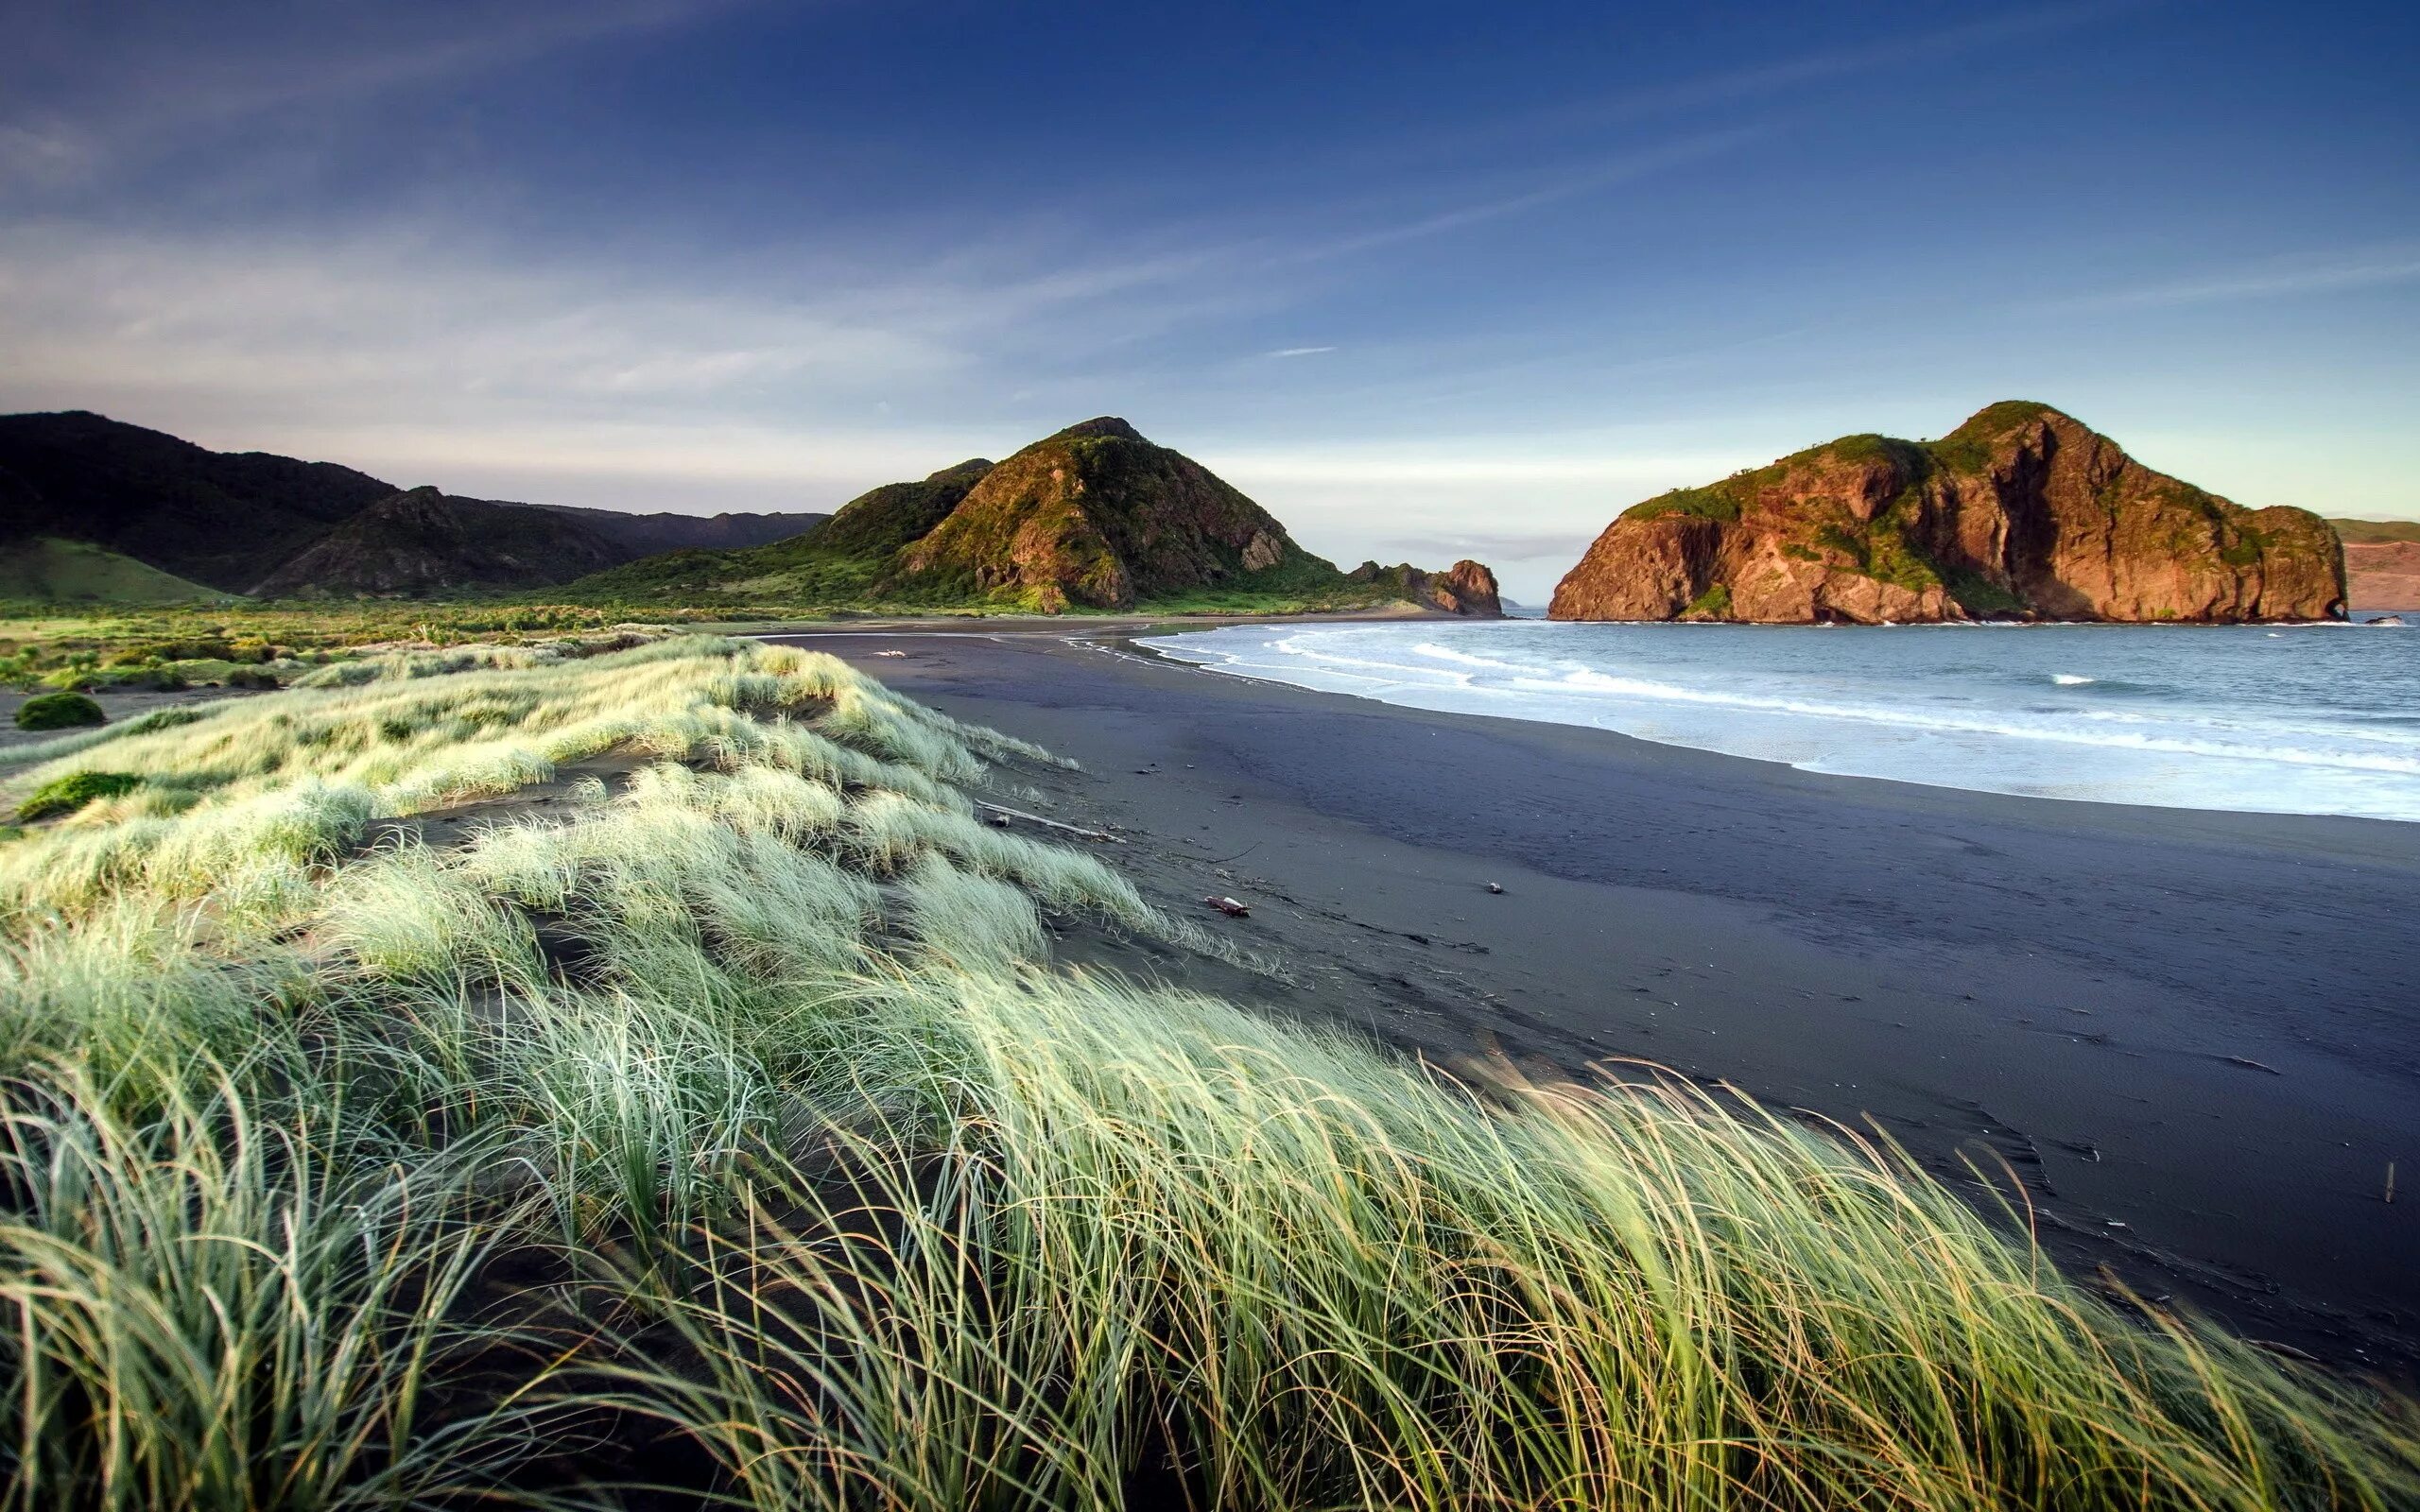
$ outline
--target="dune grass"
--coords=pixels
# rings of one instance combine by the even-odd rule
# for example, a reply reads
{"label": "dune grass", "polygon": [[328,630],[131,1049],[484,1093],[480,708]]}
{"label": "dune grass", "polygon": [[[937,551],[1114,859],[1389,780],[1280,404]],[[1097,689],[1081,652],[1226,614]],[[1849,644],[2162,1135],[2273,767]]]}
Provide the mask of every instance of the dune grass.
{"label": "dune grass", "polygon": [[0,847],[0,1505],[235,1508],[439,1505],[844,1507],[2390,1508],[2420,1501],[2415,1419],[2404,1401],[2286,1363],[2189,1321],[2123,1311],[2060,1278],[2010,1219],[1975,1212],[1884,1145],[1671,1083],[1530,1086],[1509,1075],[1467,1083],[1209,998],[1052,964],[1054,932],[1111,928],[1201,943],[1098,859],[977,822],[959,787],[1042,753],[916,708],[824,656],[693,638],[579,659],[439,658],[350,683],[266,696],[17,764],[8,795],[103,765],[146,780]]}

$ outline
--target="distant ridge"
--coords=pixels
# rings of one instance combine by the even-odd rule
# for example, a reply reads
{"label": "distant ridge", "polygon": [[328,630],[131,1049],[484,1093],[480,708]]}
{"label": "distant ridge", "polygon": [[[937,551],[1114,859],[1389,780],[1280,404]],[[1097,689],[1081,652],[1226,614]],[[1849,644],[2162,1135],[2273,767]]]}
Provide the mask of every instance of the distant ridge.
{"label": "distant ridge", "polygon": [[[86,542],[210,592],[281,594],[421,593],[506,591],[552,585],[653,553],[685,546],[749,547],[796,535],[828,518],[821,513],[728,513],[706,517],[459,499],[432,489],[408,491],[353,469],[259,453],[216,453],[171,436],[82,411],[0,416],[0,575],[27,585],[54,580],[35,543],[45,538]],[[147,596],[171,591],[127,574],[84,574],[77,579]]]}
{"label": "distant ridge", "polygon": [[2382,521],[2339,518],[2328,521],[2344,542],[2348,601],[2357,610],[2420,608],[2420,521]]}
{"label": "distant ridge", "polygon": [[210,588],[241,594],[353,514],[398,491],[394,486],[351,469],[259,453],[217,454],[167,435],[84,412],[0,416],[0,540],[47,535],[87,541]]}
{"label": "distant ridge", "polygon": [[433,595],[479,589],[541,587],[613,564],[624,558],[626,550],[578,517],[531,507],[452,497],[425,486],[392,495],[357,513],[258,583],[252,591],[259,597]]}

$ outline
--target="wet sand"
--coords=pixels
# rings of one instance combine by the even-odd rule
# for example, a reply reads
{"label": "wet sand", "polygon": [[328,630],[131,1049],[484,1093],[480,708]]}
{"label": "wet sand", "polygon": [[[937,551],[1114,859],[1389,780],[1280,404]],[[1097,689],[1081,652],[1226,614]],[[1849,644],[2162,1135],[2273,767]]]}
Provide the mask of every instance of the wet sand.
{"label": "wet sand", "polygon": [[[2017,1175],[2046,1246],[2077,1275],[2106,1270],[2142,1296],[2185,1303],[2341,1366],[2420,1382],[2420,1190],[2384,1201],[2389,1162],[2420,1189],[2420,825],[2056,802],[1818,775],[1594,730],[1422,712],[1236,679],[1135,654],[1106,626],[1005,628],[992,625],[783,637],[837,653],[915,698],[1074,756],[1086,770],[1031,781],[1051,815],[1126,836],[1110,857],[1155,897],[1287,963],[1292,985],[1152,955],[1115,963],[1166,971],[1271,1010],[1339,1022],[1448,1063],[1495,1049],[1574,1073],[1608,1057],[1642,1057],[1832,1120],[1877,1125],[1937,1173],[1972,1186],[1965,1160]],[[1199,903],[1213,891],[1251,903],[1251,918],[1228,921]]]}

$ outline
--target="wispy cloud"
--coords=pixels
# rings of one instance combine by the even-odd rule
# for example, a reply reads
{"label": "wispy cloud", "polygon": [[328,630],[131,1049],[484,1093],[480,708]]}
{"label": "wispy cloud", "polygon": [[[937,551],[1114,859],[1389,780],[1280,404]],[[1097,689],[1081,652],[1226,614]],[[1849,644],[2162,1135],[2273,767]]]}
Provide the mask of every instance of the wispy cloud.
{"label": "wispy cloud", "polygon": [[460,80],[582,44],[698,22],[752,0],[598,0],[583,4],[526,3],[522,0],[443,0],[404,7],[342,5],[277,8],[267,26],[217,9],[121,2],[59,9],[45,23],[12,23],[12,42],[22,46],[20,65],[0,70],[0,83],[16,103],[0,121],[0,184],[38,187],[88,178],[153,151],[177,146],[187,134],[288,110],[358,104],[406,87]]}
{"label": "wispy cloud", "polygon": [[1264,355],[1274,358],[1289,358],[1335,352],[1339,348],[1333,345],[1320,345],[1282,348],[1269,352]]}
{"label": "wispy cloud", "polygon": [[2057,301],[2059,307],[2076,309],[2202,304],[2311,296],[2392,285],[2420,281],[2420,249],[2406,246],[2348,253],[2310,254],[2181,276],[2172,280],[2082,296]]}
{"label": "wispy cloud", "polygon": [[1728,152],[1768,134],[1763,127],[1746,126],[1692,135],[1615,154],[1509,194],[1500,192],[1361,229],[1312,239],[1270,258],[1271,264],[1324,262],[1443,234],[1603,191]]}

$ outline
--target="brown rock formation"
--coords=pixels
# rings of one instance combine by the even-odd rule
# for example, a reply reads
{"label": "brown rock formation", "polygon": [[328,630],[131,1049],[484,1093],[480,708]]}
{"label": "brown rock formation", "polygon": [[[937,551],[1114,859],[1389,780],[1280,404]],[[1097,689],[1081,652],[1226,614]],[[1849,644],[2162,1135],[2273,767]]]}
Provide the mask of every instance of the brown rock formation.
{"label": "brown rock formation", "polygon": [[1289,575],[1317,573],[1334,582],[1334,568],[1294,543],[1281,524],[1253,501],[1182,454],[1151,444],[1122,419],[1101,418],[1062,431],[994,465],[939,524],[903,552],[900,573],[886,587],[908,593],[948,593],[1018,600],[1052,613],[1072,606],[1112,609],[1213,585],[1280,587]]}
{"label": "brown rock formation", "polygon": [[2334,531],[2316,515],[2285,507],[2250,510],[2133,461],[2114,442],[2045,404],[2014,402],[1991,405],[1942,440],[1922,444],[1872,435],[1845,438],[1703,489],[1682,490],[1635,506],[1611,524],[1557,588],[1548,614],[1554,619],[1703,619],[1777,623],[1866,623],[2000,618],[2129,621],[2237,622],[2342,617],[2345,601],[2343,558]]}
{"label": "brown rock formation", "polygon": [[1460,615],[1481,617],[1501,617],[1502,611],[1497,582],[1491,569],[1481,563],[1466,558],[1456,561],[1445,573],[1432,576],[1428,584],[1430,600],[1441,608]]}
{"label": "brown rock formation", "polygon": [[1385,568],[1374,560],[1365,561],[1346,576],[1356,582],[1393,588],[1408,602],[1467,617],[1503,617],[1495,576],[1484,564],[1465,558],[1442,574],[1432,574],[1406,563]]}

